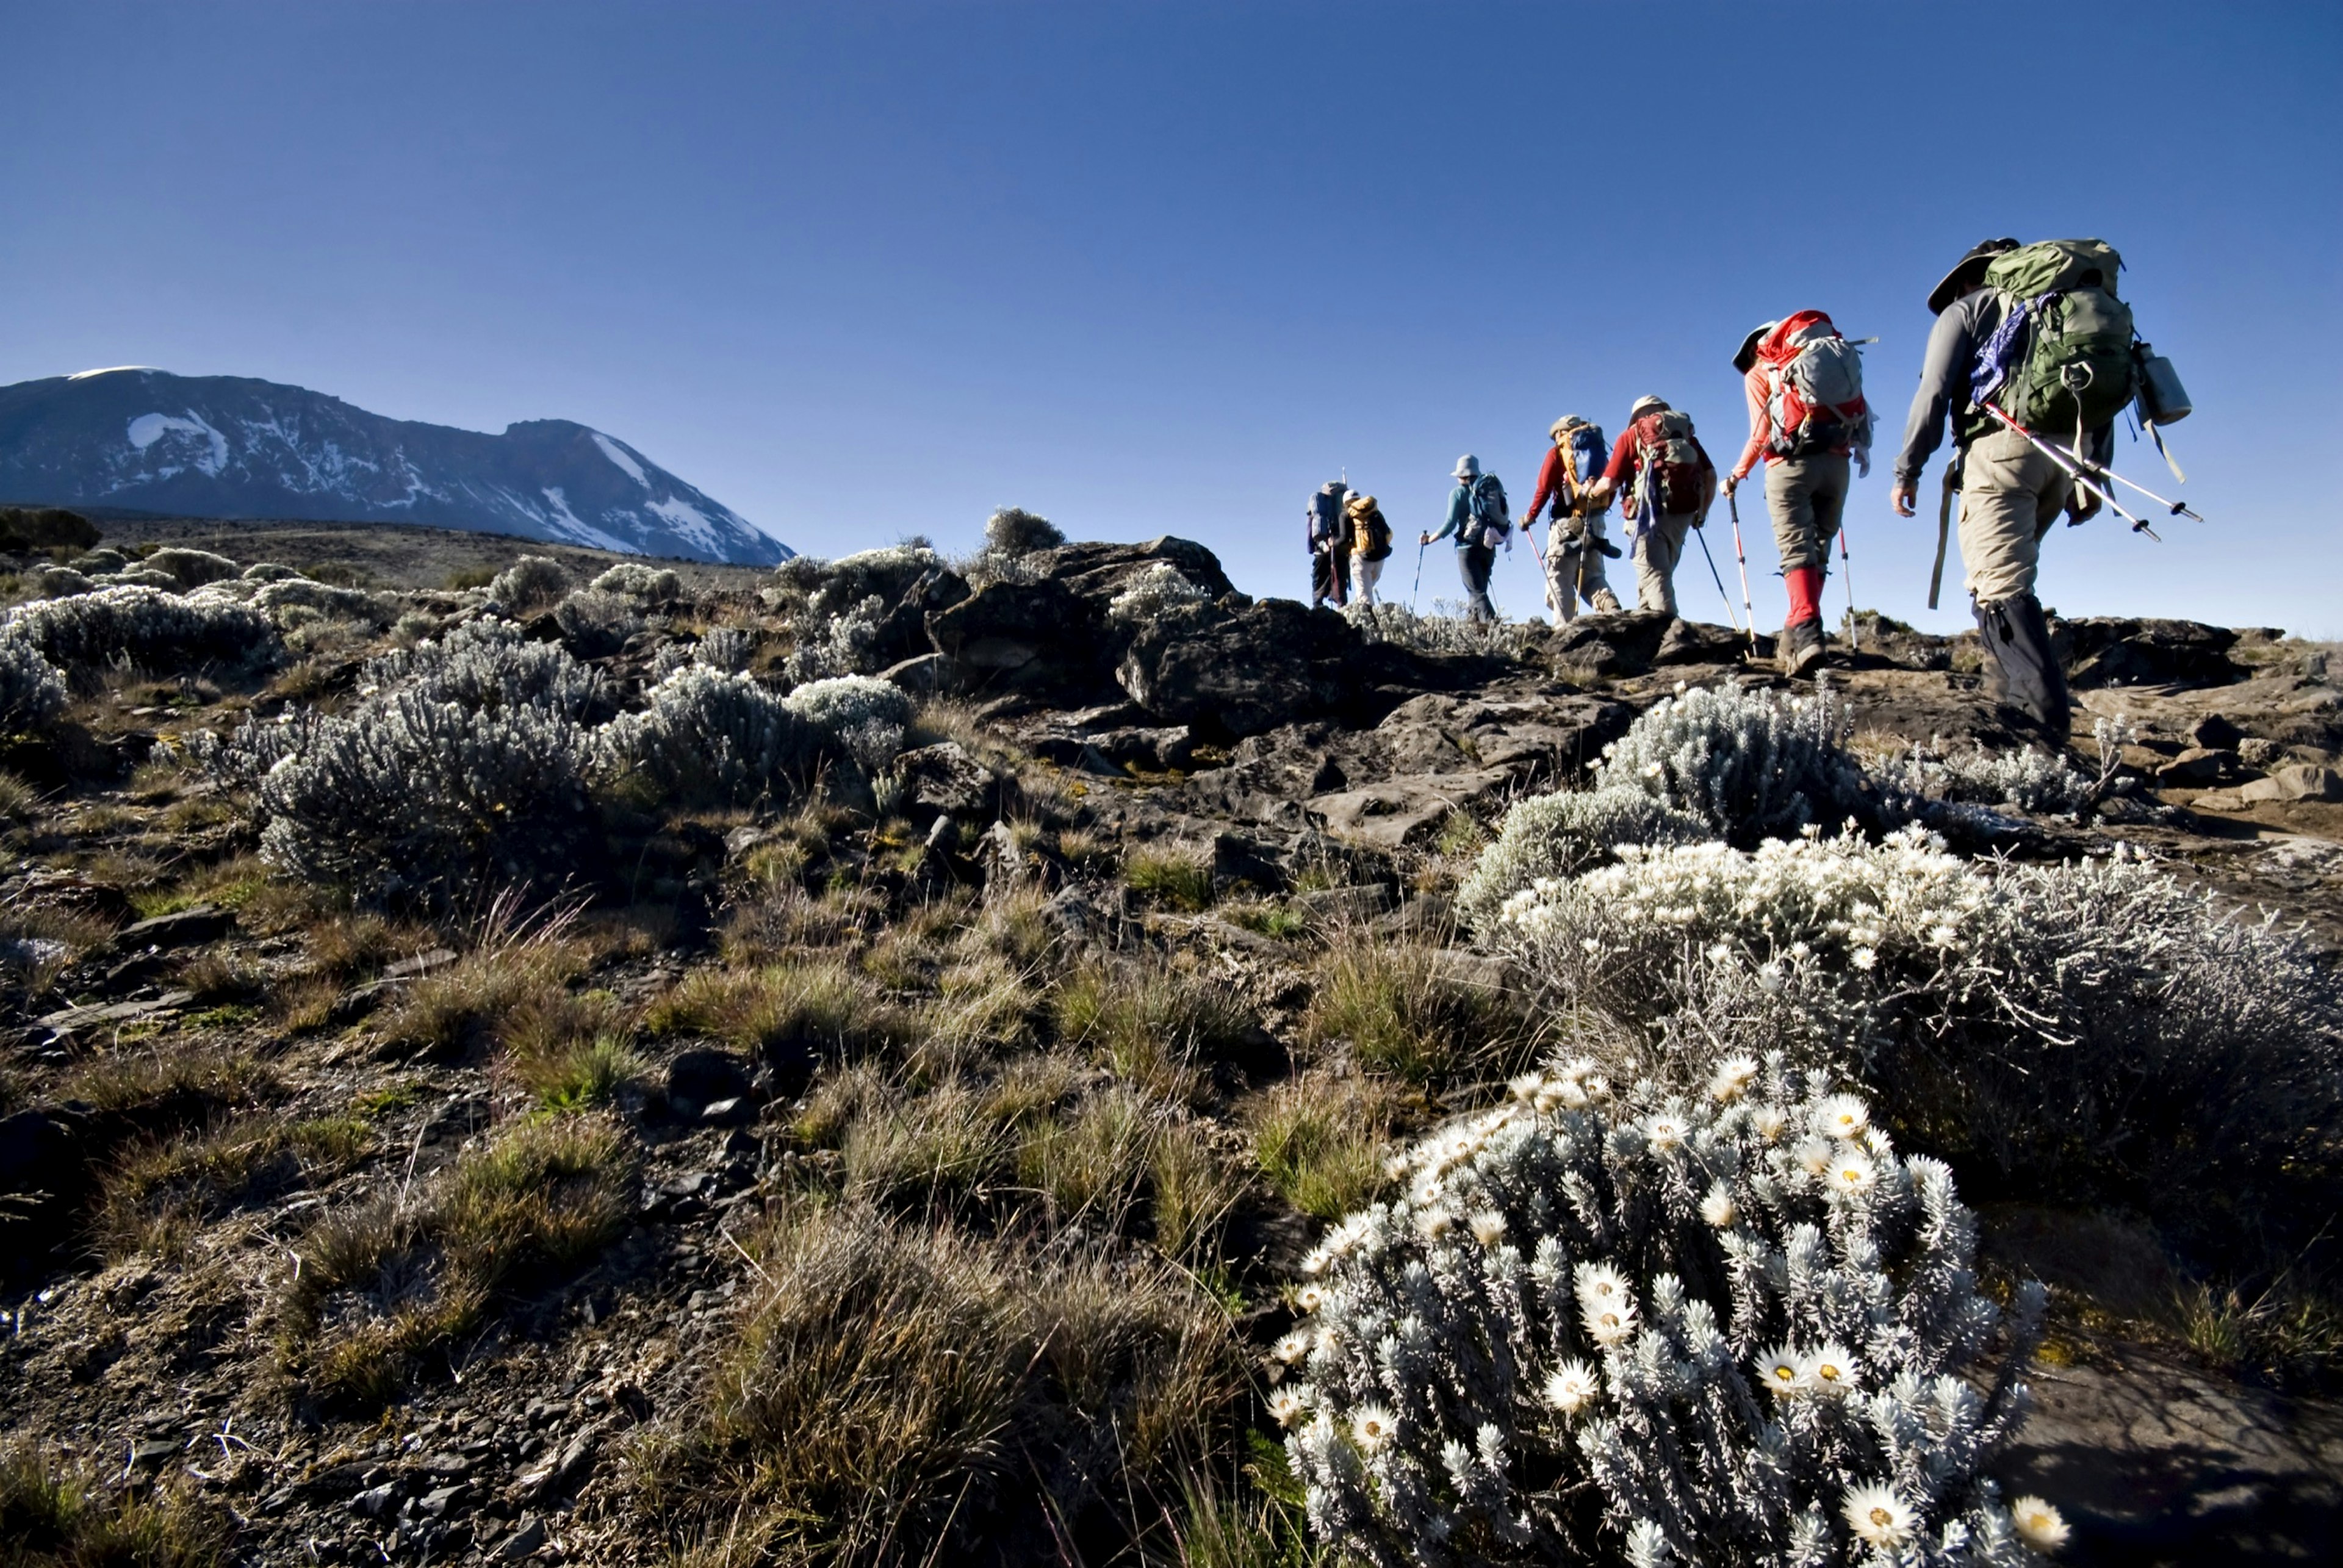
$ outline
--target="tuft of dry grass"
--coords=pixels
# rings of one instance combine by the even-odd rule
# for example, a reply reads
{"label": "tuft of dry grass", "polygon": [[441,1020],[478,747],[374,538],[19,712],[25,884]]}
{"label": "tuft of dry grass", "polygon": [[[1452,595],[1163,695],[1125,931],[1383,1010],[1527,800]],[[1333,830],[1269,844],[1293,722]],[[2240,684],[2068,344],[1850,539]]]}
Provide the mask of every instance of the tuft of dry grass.
{"label": "tuft of dry grass", "polygon": [[1448,950],[1413,941],[1386,941],[1352,930],[1333,933],[1315,969],[1315,990],[1302,1021],[1303,1038],[1314,1047],[1346,1042],[1360,1064],[1417,1082],[1446,1082],[1466,1072],[1496,1077],[1512,1072],[1534,1051],[1538,1036],[1524,1007],[1511,993],[1469,970]]}
{"label": "tuft of dry grass", "polygon": [[787,1214],[759,1241],[760,1286],[730,1351],[679,1429],[640,1451],[634,1499],[684,1561],[857,1563],[1051,1559],[1060,1522],[1116,1511],[1145,1529],[1179,1498],[1179,1477],[1215,1448],[1215,1430],[1243,1386],[1226,1322],[1212,1302],[1173,1269],[976,1241],[950,1228],[903,1224],[860,1204]]}
{"label": "tuft of dry grass", "polygon": [[1131,848],[1124,856],[1123,881],[1135,891],[1174,909],[1193,912],[1210,908],[1213,900],[1213,865],[1208,853],[1190,847],[1149,845]]}
{"label": "tuft of dry grass", "polygon": [[1331,1221],[1366,1207],[1387,1183],[1382,1164],[1393,1132],[1395,1099],[1386,1087],[1354,1076],[1339,1076],[1321,1070],[1274,1086],[1248,1106],[1243,1119],[1251,1134],[1256,1165],[1281,1196],[1303,1212]]}
{"label": "tuft of dry grass", "polygon": [[1132,961],[1091,960],[1073,970],[1061,983],[1052,1002],[1060,1035],[1066,1042],[1088,1048],[1120,1074],[1161,1097],[1193,1103],[1204,1095],[1207,1081],[1196,1066],[1234,1055],[1252,1043],[1260,1020],[1226,981],[1180,970],[1158,958]]}
{"label": "tuft of dry grass", "polygon": [[149,1127],[197,1124],[220,1109],[251,1104],[278,1087],[276,1075],[254,1056],[224,1045],[176,1045],[167,1048],[118,1047],[102,1050],[70,1069],[54,1090],[56,1101],[85,1102],[96,1111]]}
{"label": "tuft of dry grass", "polygon": [[369,1126],[357,1117],[299,1121],[248,1116],[202,1132],[133,1147],[102,1179],[93,1234],[102,1253],[111,1261],[143,1252],[182,1259],[200,1229],[235,1208],[338,1174],[363,1158],[373,1143]]}
{"label": "tuft of dry grass", "polygon": [[590,959],[586,946],[558,932],[542,932],[487,943],[405,987],[386,1020],[383,1035],[387,1044],[442,1060],[453,1060],[475,1048],[497,1042],[515,1020],[562,1006],[568,984],[585,971]]}
{"label": "tuft of dry grass", "polygon": [[0,1560],[13,1568],[206,1568],[226,1562],[230,1535],[226,1520],[177,1484],[148,1490],[110,1488],[85,1462],[62,1455],[45,1445],[16,1436],[0,1445]]}
{"label": "tuft of dry grass", "polygon": [[406,1385],[427,1356],[477,1328],[503,1295],[546,1282],[589,1259],[621,1232],[631,1218],[636,1159],[631,1141],[617,1122],[597,1116],[557,1116],[515,1121],[465,1154],[409,1203],[391,1195],[320,1219],[295,1248],[301,1265],[281,1304],[282,1352],[287,1368],[311,1394],[331,1404],[377,1405]]}
{"label": "tuft of dry grass", "polygon": [[796,1046],[824,1056],[851,1058],[887,1048],[910,1038],[910,1020],[901,1007],[889,1000],[870,978],[836,958],[811,958],[750,968],[707,967],[691,971],[650,1005],[646,1025],[656,1035],[696,1034],[716,1039],[742,1050],[768,1052]]}

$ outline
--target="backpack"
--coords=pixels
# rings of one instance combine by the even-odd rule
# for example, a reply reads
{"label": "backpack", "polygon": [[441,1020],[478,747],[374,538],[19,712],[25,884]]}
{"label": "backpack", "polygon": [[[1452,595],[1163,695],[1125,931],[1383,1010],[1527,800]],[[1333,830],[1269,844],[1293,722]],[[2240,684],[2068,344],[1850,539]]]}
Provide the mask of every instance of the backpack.
{"label": "backpack", "polygon": [[1996,256],[1985,273],[1985,283],[2008,298],[2009,313],[1978,354],[1971,378],[1971,399],[1978,406],[1989,401],[2016,422],[2037,433],[2058,437],[2072,430],[2075,439],[2110,424],[2137,392],[2138,366],[2131,349],[2136,337],[2131,311],[2117,296],[2115,284],[2123,261],[2115,250],[2097,239],[2044,241]]}
{"label": "backpack", "polygon": [[1663,409],[1644,416],[1633,426],[1641,476],[1650,480],[1662,514],[1674,516],[1699,512],[1703,503],[1702,450],[1696,441],[1692,419],[1679,410]]}
{"label": "backpack", "polygon": [[1845,339],[1824,312],[1805,310],[1787,319],[1759,346],[1756,357],[1765,368],[1766,407],[1773,433],[1766,450],[1776,457],[1795,457],[1820,452],[1868,452],[1874,419],[1863,394],[1861,350]]}
{"label": "backpack", "polygon": [[1355,498],[1350,513],[1353,527],[1353,553],[1366,561],[1379,561],[1388,558],[1393,553],[1393,534],[1390,526],[1372,497]]}
{"label": "backpack", "polygon": [[1468,507],[1472,526],[1467,532],[1477,532],[1477,538],[1465,541],[1493,548],[1506,538],[1511,528],[1507,499],[1501,483],[1493,474],[1483,473],[1473,481],[1467,491]]}
{"label": "backpack", "polygon": [[1562,446],[1564,473],[1571,486],[1571,500],[1575,505],[1585,490],[1600,477],[1607,464],[1610,446],[1600,427],[1589,422],[1583,421],[1564,428]]}
{"label": "backpack", "polygon": [[1309,542],[1313,549],[1328,547],[1342,538],[1345,528],[1342,514],[1345,491],[1333,487],[1326,487],[1314,493],[1309,500],[1307,511]]}

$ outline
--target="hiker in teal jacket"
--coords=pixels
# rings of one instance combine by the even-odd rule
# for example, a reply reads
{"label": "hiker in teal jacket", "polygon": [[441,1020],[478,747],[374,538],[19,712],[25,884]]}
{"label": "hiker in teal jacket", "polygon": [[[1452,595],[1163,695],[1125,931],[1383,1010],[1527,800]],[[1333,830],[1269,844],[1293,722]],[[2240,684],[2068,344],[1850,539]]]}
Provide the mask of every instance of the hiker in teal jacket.
{"label": "hiker in teal jacket", "polygon": [[[1452,475],[1458,482],[1451,496],[1446,520],[1438,533],[1423,532],[1420,541],[1423,546],[1453,536],[1456,539],[1459,573],[1468,597],[1467,619],[1485,622],[1498,618],[1488,591],[1498,540],[1503,539],[1510,548],[1510,538],[1503,522],[1485,520],[1492,517],[1490,502],[1493,500],[1493,518],[1503,518],[1505,506],[1502,485],[1493,475],[1483,475],[1474,455],[1463,456]],[[1472,500],[1476,490],[1483,493],[1483,520],[1475,520]]]}

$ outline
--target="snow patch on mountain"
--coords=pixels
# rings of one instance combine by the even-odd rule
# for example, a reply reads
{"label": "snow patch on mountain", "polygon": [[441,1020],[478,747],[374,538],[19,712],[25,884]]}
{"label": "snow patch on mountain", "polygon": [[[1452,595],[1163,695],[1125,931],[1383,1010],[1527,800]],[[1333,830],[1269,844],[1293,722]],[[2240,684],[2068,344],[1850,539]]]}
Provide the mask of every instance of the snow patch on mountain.
{"label": "snow patch on mountain", "polygon": [[169,436],[180,435],[206,437],[206,451],[192,459],[194,467],[216,477],[228,463],[228,444],[226,436],[191,408],[184,419],[153,412],[128,420],[126,434],[130,445],[142,452]]}
{"label": "snow patch on mountain", "polygon": [[593,440],[607,457],[639,485],[648,489],[651,487],[643,468],[634,457],[611,438],[598,431],[591,432]]}
{"label": "snow patch on mountain", "polygon": [[156,367],[142,366],[123,366],[90,369],[74,374],[65,378],[71,381],[81,381],[96,377],[127,372],[156,372]]}
{"label": "snow patch on mountain", "polygon": [[639,546],[629,544],[578,518],[570,508],[562,487],[545,487],[542,492],[552,508],[548,526],[572,542],[621,553],[643,554]]}

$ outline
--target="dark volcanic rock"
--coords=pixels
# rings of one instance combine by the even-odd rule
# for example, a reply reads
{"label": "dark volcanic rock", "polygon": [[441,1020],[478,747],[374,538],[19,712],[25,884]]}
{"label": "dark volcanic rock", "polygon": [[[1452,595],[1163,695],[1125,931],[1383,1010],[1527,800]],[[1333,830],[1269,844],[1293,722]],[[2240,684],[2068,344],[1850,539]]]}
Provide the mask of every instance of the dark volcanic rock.
{"label": "dark volcanic rock", "polygon": [[1662,613],[1635,613],[1583,616],[1555,632],[1546,645],[1554,665],[1574,675],[1617,677],[1643,674],[1652,669],[1675,618]]}
{"label": "dark volcanic rock", "polygon": [[2070,684],[2077,689],[2143,685],[2215,686],[2234,683],[2250,673],[2227,657],[2240,638],[2238,631],[2185,620],[2156,618],[2087,618],[2057,622],[2054,629],[2054,645],[2067,668]]}
{"label": "dark volcanic rock", "polygon": [[1060,701],[1087,701],[1103,696],[1108,678],[1104,665],[1105,618],[1102,610],[1057,581],[1046,579],[1032,583],[993,582],[959,603],[925,617],[926,631],[935,649],[952,662],[954,682],[963,690],[988,693],[1016,691]]}
{"label": "dark volcanic rock", "polygon": [[1212,550],[1192,541],[1167,536],[1140,544],[1074,543],[1036,553],[1031,559],[1049,578],[1103,608],[1133,575],[1158,562],[1169,563],[1213,600],[1234,591]]}

